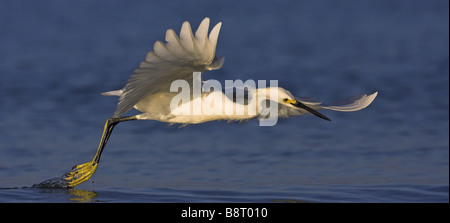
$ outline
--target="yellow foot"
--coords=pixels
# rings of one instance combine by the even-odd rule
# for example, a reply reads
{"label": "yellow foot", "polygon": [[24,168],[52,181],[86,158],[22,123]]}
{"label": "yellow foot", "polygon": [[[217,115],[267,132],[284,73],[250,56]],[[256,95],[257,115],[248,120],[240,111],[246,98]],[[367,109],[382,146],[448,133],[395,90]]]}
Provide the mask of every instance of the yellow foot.
{"label": "yellow foot", "polygon": [[94,163],[93,161],[82,164],[78,165],[77,165],[73,167],[71,172],[69,172],[64,175],[65,179],[69,182],[68,187],[73,187],[82,183],[90,178],[95,172],[98,166],[98,163]]}

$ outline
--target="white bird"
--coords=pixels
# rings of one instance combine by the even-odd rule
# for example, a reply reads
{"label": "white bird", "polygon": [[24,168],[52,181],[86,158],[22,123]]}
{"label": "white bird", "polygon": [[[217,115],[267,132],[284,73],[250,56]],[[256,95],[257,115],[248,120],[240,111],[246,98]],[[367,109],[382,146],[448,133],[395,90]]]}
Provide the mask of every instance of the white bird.
{"label": "white bird", "polygon": [[[169,90],[172,83],[177,80],[186,80],[192,87],[193,81],[193,72],[201,72],[218,69],[222,67],[225,58],[215,58],[216,46],[221,26],[221,22],[215,25],[208,36],[210,19],[206,17],[193,35],[189,22],[183,22],[179,36],[171,29],[167,30],[165,38],[166,43],[158,41],[154,44],[154,50],[148,53],[145,59],[134,72],[129,79],[127,84],[120,90],[102,93],[107,96],[119,96],[119,101],[114,116],[106,121],[98,149],[92,161],[73,167],[71,172],[63,175],[68,187],[72,187],[89,179],[97,169],[101,154],[114,127],[120,122],[132,120],[155,120],[168,123],[195,124],[215,120],[248,120],[256,118],[266,118],[267,114],[260,109],[268,100],[275,100],[278,106],[278,117],[285,118],[310,113],[329,121],[327,117],[316,110],[325,109],[340,111],[356,111],[367,107],[377,97],[377,91],[369,96],[364,95],[350,99],[341,103],[327,105],[313,99],[295,97],[288,91],[280,87],[275,87],[247,89],[246,103],[238,103],[239,99],[230,97],[222,92],[204,92],[191,98],[187,103],[195,107],[195,100],[213,96],[221,100],[223,107],[208,107],[210,115],[200,114],[175,114],[170,104],[177,94]],[[224,109],[227,105],[244,110],[244,114],[225,114]],[[143,113],[137,115],[123,117],[123,115],[133,107]],[[248,107],[252,104],[256,106],[256,112],[250,113]],[[270,95],[278,95],[271,99]],[[179,109],[182,104],[177,104]]]}

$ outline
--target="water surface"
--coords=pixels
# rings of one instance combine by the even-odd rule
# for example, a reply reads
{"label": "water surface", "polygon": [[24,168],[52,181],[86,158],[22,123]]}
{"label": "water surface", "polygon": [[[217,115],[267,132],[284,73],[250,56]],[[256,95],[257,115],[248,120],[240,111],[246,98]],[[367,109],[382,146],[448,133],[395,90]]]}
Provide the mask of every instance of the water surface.
{"label": "water surface", "polygon": [[[449,6],[447,1],[284,1],[278,2],[244,1],[211,2],[195,1],[172,1],[163,3],[112,1],[57,2],[44,0],[39,2],[1,1],[0,6],[0,177],[0,202],[298,202],[449,202],[449,29]],[[279,85],[302,97],[313,96],[326,102],[366,93],[380,92],[373,104],[365,110],[351,113],[323,112],[334,121],[327,122],[311,115],[282,120],[274,127],[259,127],[256,121],[242,124],[214,122],[180,128],[153,121],[140,121],[118,124],[102,157],[102,163],[91,180],[71,190],[27,188],[34,184],[61,175],[75,165],[91,160],[95,152],[105,120],[113,114],[117,98],[100,96],[101,92],[120,89],[156,40],[164,40],[165,29],[172,28],[178,32],[183,21],[189,20],[195,28],[204,17],[211,17],[211,23],[223,22],[216,55],[227,58],[222,69],[204,74],[204,79],[231,80],[279,80]]]}

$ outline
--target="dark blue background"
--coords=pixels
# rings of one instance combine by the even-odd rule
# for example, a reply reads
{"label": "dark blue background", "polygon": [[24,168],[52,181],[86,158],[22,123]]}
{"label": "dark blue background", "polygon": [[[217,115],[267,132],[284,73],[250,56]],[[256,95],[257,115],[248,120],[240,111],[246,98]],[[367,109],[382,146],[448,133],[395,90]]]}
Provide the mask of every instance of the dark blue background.
{"label": "dark blue background", "polygon": [[[449,1],[438,0],[334,1],[123,1],[43,1],[0,1],[0,187],[18,189],[0,189],[0,202],[55,202],[78,201],[123,202],[230,202],[314,201],[321,202],[449,202]],[[324,111],[333,121],[327,122],[310,115],[282,120],[274,127],[259,127],[256,121],[239,125],[214,122],[180,128],[153,121],[139,121],[120,124],[115,130],[102,158],[102,163],[92,179],[95,183],[86,182],[72,190],[48,190],[20,188],[63,174],[74,165],[91,160],[95,152],[105,120],[114,112],[118,98],[100,96],[101,92],[120,89],[156,40],[164,40],[165,29],[172,28],[178,32],[183,21],[190,21],[194,30],[204,17],[210,17],[212,24],[223,21],[217,49],[217,56],[225,56],[226,60],[222,69],[204,74],[203,79],[232,80],[279,80],[279,85],[299,96],[313,96],[326,102],[378,91],[379,95],[371,106],[359,112],[343,113]]]}

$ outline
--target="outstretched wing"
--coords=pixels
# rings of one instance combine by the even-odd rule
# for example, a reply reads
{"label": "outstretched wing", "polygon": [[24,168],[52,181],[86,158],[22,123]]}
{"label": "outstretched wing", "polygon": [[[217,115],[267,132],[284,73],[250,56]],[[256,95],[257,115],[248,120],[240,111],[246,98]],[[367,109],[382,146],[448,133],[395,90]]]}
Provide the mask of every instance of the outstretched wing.
{"label": "outstretched wing", "polygon": [[191,83],[193,72],[202,72],[206,70],[211,70],[218,69],[223,65],[224,58],[215,59],[215,51],[218,37],[221,26],[221,22],[215,25],[208,37],[208,31],[210,22],[209,18],[205,18],[201,23],[194,35],[192,32],[189,22],[184,22],[181,29],[179,38],[172,29],[167,30],[165,38],[167,43],[157,41],[154,45],[154,50],[148,53],[145,59],[134,72],[129,79],[122,91],[114,117],[119,117],[131,109],[137,103],[150,95],[162,92],[169,92],[171,83],[176,80],[183,79]]}

